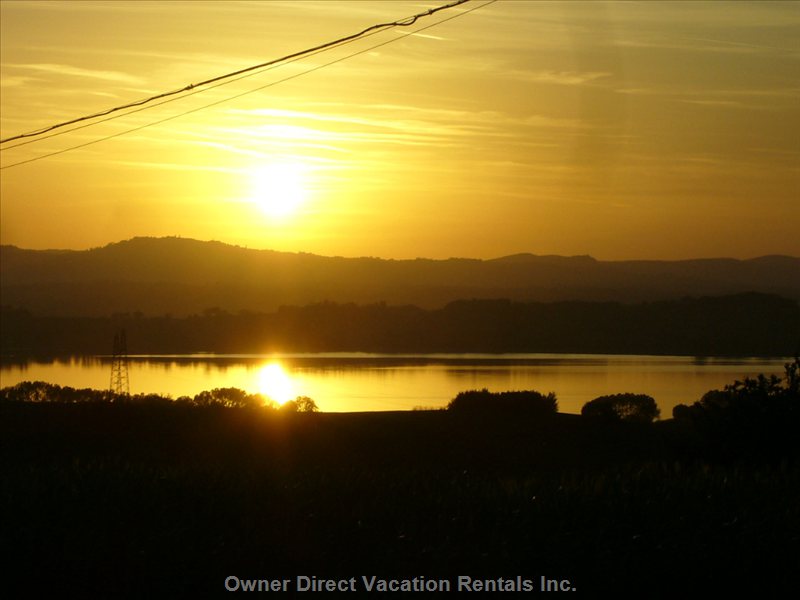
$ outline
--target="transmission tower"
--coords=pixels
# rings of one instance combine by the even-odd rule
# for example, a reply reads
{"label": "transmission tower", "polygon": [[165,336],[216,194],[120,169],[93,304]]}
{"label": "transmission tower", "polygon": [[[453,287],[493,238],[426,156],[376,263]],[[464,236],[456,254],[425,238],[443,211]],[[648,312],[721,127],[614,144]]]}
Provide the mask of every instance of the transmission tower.
{"label": "transmission tower", "polygon": [[114,335],[114,340],[112,362],[111,380],[110,387],[111,391],[119,395],[129,395],[128,359],[127,350],[126,334],[124,328]]}

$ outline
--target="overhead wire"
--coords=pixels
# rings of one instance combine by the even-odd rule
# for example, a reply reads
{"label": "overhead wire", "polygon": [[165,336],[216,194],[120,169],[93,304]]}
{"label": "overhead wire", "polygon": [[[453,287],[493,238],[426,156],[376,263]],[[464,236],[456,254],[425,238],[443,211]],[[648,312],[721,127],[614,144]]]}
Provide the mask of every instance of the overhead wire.
{"label": "overhead wire", "polygon": [[92,114],[79,117],[42,128],[29,132],[19,134],[0,140],[0,144],[24,138],[38,136],[56,129],[80,122],[97,118],[127,109],[147,104],[163,98],[177,95],[224,80],[298,58],[362,38],[372,32],[376,33],[383,29],[412,26],[419,19],[465,3],[470,0],[455,0],[455,1],[399,20],[373,25],[353,34],[304,50],[262,63],[210,78],[200,82],[192,83],[178,89],[158,94],[139,100],[111,108]]}
{"label": "overhead wire", "polygon": [[[110,116],[87,123],[68,129],[62,129],[45,135],[46,131],[42,130],[36,137],[0,149],[0,152],[20,147],[87,128],[96,125],[134,114],[173,102],[181,100],[251,77],[270,71],[331,50],[333,47],[327,46],[324,48],[289,59],[279,59],[283,62],[274,61],[261,69],[251,71],[237,77],[224,80],[209,86],[200,88],[196,85],[194,90],[179,96],[170,97],[155,103],[142,106],[123,112],[116,112]],[[372,36],[382,32],[376,29],[356,39],[350,39],[336,46],[341,47]],[[70,123],[78,122],[77,118]],[[131,103],[128,107],[136,105]],[[108,114],[107,110],[102,114]]]}
{"label": "overhead wire", "polygon": [[[263,90],[343,61],[397,41],[402,38],[393,38],[328,62],[250,90],[180,113],[90,141],[0,167],[3,170],[40,160],[92,145],[170,121]],[[474,7],[413,31],[409,35],[430,29],[440,24],[468,14],[493,3],[498,0],[489,0],[483,4]],[[119,115],[124,116],[143,109],[140,109]],[[321,52],[330,48],[318,49],[317,52]],[[73,131],[79,128],[75,128],[68,131]],[[457,4],[463,4],[466,0]],[[446,7],[438,7],[442,9]]]}

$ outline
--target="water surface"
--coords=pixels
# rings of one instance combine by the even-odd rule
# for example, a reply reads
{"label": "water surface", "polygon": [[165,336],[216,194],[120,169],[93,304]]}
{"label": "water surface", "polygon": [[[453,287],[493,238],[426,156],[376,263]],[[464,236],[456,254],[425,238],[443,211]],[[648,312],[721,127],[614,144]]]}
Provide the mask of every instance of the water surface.
{"label": "water surface", "polygon": [[[238,387],[252,393],[260,392],[281,402],[301,395],[312,397],[323,411],[372,411],[443,407],[460,391],[485,388],[495,391],[534,389],[543,393],[556,392],[560,412],[579,413],[584,403],[600,395],[625,392],[644,393],[654,397],[665,417],[669,417],[675,404],[695,402],[709,389],[719,389],[737,379],[762,373],[781,375],[788,358],[710,358],[655,356],[536,354],[448,354],[402,355],[351,353],[319,354],[222,355],[210,354],[133,356],[129,358],[130,393],[157,393],[177,397],[219,387]],[[64,386],[103,389],[110,386],[111,357],[82,357],[47,361],[28,360],[15,362],[5,359],[0,366],[0,388],[26,380],[39,380]]]}

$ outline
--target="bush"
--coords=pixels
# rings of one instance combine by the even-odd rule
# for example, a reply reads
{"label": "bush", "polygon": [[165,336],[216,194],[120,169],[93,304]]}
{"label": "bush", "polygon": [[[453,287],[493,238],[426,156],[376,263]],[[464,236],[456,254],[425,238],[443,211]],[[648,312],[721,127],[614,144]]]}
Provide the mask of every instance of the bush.
{"label": "bush", "polygon": [[[0,389],[0,402],[47,403],[73,404],[82,403],[116,403],[153,405],[158,404],[172,404],[196,406],[200,407],[209,406],[236,408],[253,407],[275,408],[275,403],[259,394],[250,394],[238,388],[218,388],[208,391],[202,391],[193,397],[183,396],[174,401],[170,396],[153,393],[127,394],[118,394],[110,390],[78,389],[39,381],[33,382],[25,381],[10,387]],[[305,402],[299,410],[310,410]],[[313,400],[308,399],[312,405]]]}
{"label": "bush", "polygon": [[620,421],[640,423],[650,423],[660,417],[660,411],[655,401],[651,396],[643,394],[623,393],[598,397],[586,403],[582,408],[581,415],[587,417],[612,421]]}
{"label": "bush", "polygon": [[736,381],[727,385],[721,390],[713,390],[706,392],[701,399],[690,406],[680,404],[673,409],[672,416],[678,419],[689,420],[698,419],[705,420],[721,418],[731,421],[757,419],[769,416],[783,418],[797,416],[800,409],[800,359],[795,358],[793,362],[784,364],[786,375],[785,379],[774,375],[767,376],[762,374],[754,378],[746,377],[741,381]]}
{"label": "bush", "polygon": [[673,417],[682,420],[723,420],[731,422],[743,422],[768,418],[773,419],[796,418],[800,413],[800,359],[795,358],[793,362],[784,364],[785,379],[773,375],[767,376],[761,374],[754,378],[749,378],[726,385],[722,390],[711,390],[691,406],[679,405],[673,409]]}
{"label": "bush", "polygon": [[480,413],[511,413],[544,415],[556,413],[558,409],[556,395],[552,392],[545,395],[535,391],[509,391],[496,393],[490,392],[485,388],[481,390],[473,390],[461,392],[448,404],[447,409],[454,412],[471,414]]}
{"label": "bush", "polygon": [[800,361],[796,357],[793,362],[785,364],[785,378],[761,375],[728,384],[721,390],[711,390],[691,406],[679,405],[672,410],[674,419],[687,425],[719,455],[726,457],[742,455],[753,457],[783,458],[800,453],[800,439],[797,434],[800,417]]}
{"label": "bush", "polygon": [[24,381],[10,387],[0,389],[0,402],[52,403],[60,403],[69,404],[83,402],[111,402],[123,400],[127,398],[108,390],[78,389],[67,386],[61,386],[40,381]]}
{"label": "bush", "polygon": [[239,408],[248,407],[256,407],[273,406],[273,403],[260,394],[249,394],[245,391],[238,388],[229,387],[231,388],[216,388],[210,391],[205,391],[201,392],[194,397],[193,403],[198,406],[214,406],[235,407]]}
{"label": "bush", "polygon": [[286,402],[280,407],[281,411],[290,412],[300,412],[309,413],[318,412],[319,409],[314,400],[306,396],[298,396],[295,400],[291,400]]}

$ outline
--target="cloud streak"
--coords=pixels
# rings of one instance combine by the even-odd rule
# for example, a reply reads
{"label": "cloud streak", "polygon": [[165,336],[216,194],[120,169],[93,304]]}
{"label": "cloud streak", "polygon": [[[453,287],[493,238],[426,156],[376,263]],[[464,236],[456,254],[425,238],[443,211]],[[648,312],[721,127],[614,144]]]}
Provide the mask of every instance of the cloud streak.
{"label": "cloud streak", "polygon": [[601,79],[611,77],[613,73],[602,71],[593,71],[589,72],[575,71],[556,71],[552,70],[530,71],[524,71],[517,70],[506,73],[515,79],[531,82],[572,86],[589,84]]}
{"label": "cloud streak", "polygon": [[132,84],[140,84],[144,82],[142,78],[118,71],[112,71],[80,68],[69,65],[45,63],[32,63],[28,64],[9,64],[3,66],[57,75],[63,75],[95,79],[117,83]]}

